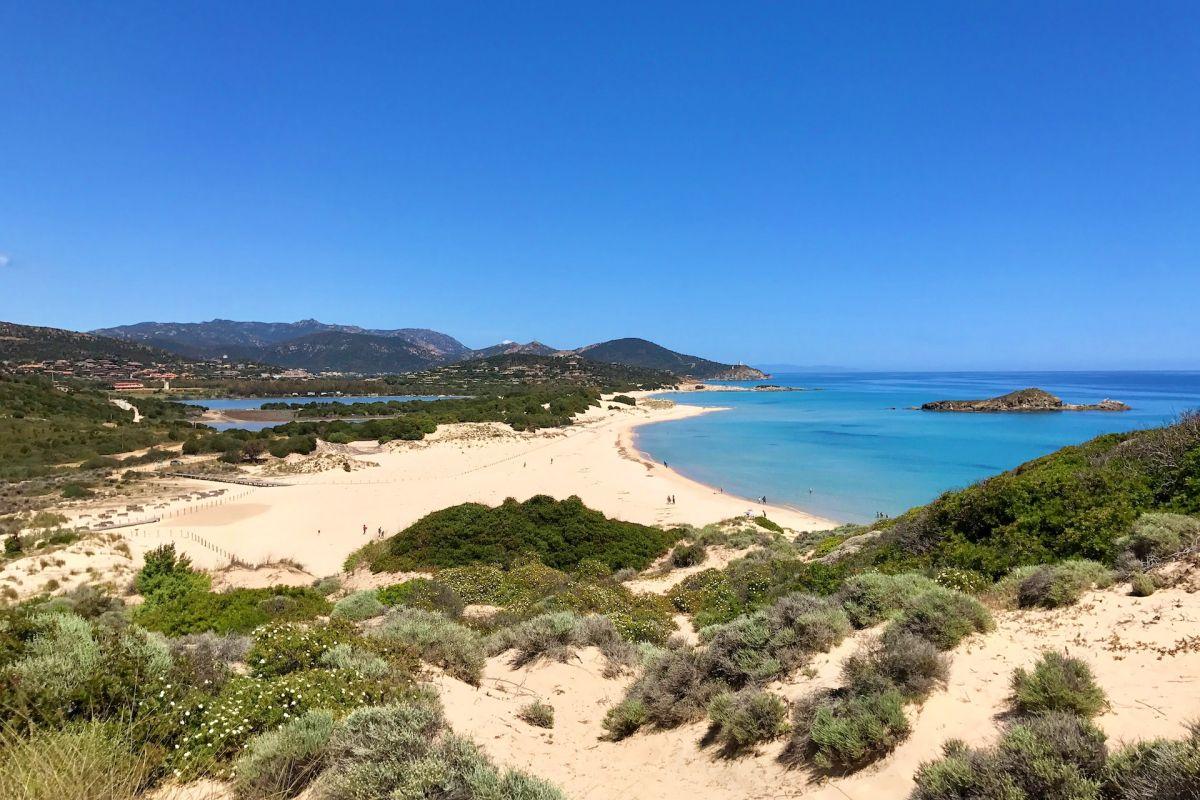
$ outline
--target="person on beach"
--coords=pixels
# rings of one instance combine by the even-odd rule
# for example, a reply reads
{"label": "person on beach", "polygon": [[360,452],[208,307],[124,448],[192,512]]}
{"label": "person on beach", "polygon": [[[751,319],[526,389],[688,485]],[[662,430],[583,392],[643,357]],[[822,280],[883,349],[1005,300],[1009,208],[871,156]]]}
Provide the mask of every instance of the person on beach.
{"label": "person on beach", "polygon": [[362,532],[364,536],[367,534],[368,526],[364,523],[362,527]]}

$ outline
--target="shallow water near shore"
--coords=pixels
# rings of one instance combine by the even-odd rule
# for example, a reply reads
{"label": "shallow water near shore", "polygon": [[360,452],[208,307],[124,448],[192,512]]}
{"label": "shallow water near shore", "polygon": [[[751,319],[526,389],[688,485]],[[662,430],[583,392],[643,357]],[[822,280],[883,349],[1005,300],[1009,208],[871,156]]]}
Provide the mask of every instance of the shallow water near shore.
{"label": "shallow water near shore", "polygon": [[[1065,446],[1080,443],[1101,434],[1158,426],[1174,419],[1182,411],[1200,407],[1200,372],[897,373],[781,373],[766,381],[730,383],[732,387],[766,383],[814,390],[787,392],[688,392],[662,395],[683,404],[729,407],[728,411],[641,427],[636,435],[639,450],[689,477],[742,496],[761,496],[841,521],[870,522],[878,511],[891,515]],[[909,408],[933,400],[986,398],[1033,385],[1045,389],[1071,403],[1091,403],[1110,397],[1132,405],[1129,412],[1062,412],[989,414],[916,411]]]}

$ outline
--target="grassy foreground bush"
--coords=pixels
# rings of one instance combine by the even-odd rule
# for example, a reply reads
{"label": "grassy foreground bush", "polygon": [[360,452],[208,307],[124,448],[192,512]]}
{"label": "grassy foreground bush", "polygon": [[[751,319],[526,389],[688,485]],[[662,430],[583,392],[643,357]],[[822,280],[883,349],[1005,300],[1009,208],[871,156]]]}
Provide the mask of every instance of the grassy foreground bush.
{"label": "grassy foreground bush", "polygon": [[942,650],[952,650],[962,639],[971,634],[990,630],[993,626],[991,614],[977,599],[939,586],[920,595],[890,626],[891,630],[902,631],[927,640]]}
{"label": "grassy foreground bush", "polygon": [[92,722],[39,732],[28,738],[8,734],[0,736],[0,796],[8,800],[133,800],[156,766],[152,757],[134,751],[136,745],[125,730],[116,725]]}
{"label": "grassy foreground bush", "polygon": [[375,590],[362,590],[349,595],[340,600],[334,605],[330,615],[334,619],[340,619],[348,621],[360,621],[372,618],[383,614],[387,607],[378,598]]}
{"label": "grassy foreground bush", "polygon": [[329,768],[320,778],[317,795],[324,800],[362,800],[366,798],[487,798],[491,800],[563,800],[563,795],[549,784],[519,772],[498,770],[471,741],[449,732],[435,695],[420,694],[406,703],[361,709],[349,715],[335,731],[329,743]]}
{"label": "grassy foreground bush", "polygon": [[[1009,728],[995,747],[975,750],[956,740],[946,743],[942,759],[922,765],[915,776],[916,786],[910,800],[962,800],[966,798],[1005,800],[1040,800],[1045,797],[1066,800],[1098,800],[1107,754],[1104,734],[1089,722],[1069,713],[1051,712],[1023,720]],[[1156,800],[1166,800],[1156,795]]]}
{"label": "grassy foreground bush", "polygon": [[896,689],[859,695],[843,692],[819,692],[801,700],[794,707],[792,725],[793,734],[786,753],[792,761],[809,760],[821,770],[832,772],[847,772],[861,767],[889,753],[908,736],[910,729],[903,707],[904,699]]}
{"label": "grassy foreground bush", "polygon": [[1012,682],[1013,694],[1012,699],[1016,712],[1023,714],[1037,714],[1049,712],[1068,712],[1088,719],[1098,714],[1106,705],[1104,693],[1096,683],[1088,665],[1080,659],[1066,656],[1062,653],[1046,651],[1030,672],[1019,668],[1014,671]]}
{"label": "grassy foreground bush", "polygon": [[276,730],[260,734],[249,741],[245,750],[235,764],[235,789],[237,796],[243,800],[283,800],[293,797],[305,788],[326,765],[327,746],[334,729],[335,717],[326,710],[312,710],[285,723]]}
{"label": "grassy foreground bush", "polygon": [[710,736],[722,745],[727,752],[735,753],[757,744],[777,738],[788,730],[788,709],[786,703],[778,697],[767,692],[755,689],[747,689],[736,693],[725,691],[715,696],[709,703]]}
{"label": "grassy foreground bush", "polygon": [[368,632],[368,638],[412,649],[421,660],[445,669],[448,674],[477,686],[481,677],[485,658],[483,640],[477,633],[436,613],[417,609],[398,608],[389,612],[382,626]]}

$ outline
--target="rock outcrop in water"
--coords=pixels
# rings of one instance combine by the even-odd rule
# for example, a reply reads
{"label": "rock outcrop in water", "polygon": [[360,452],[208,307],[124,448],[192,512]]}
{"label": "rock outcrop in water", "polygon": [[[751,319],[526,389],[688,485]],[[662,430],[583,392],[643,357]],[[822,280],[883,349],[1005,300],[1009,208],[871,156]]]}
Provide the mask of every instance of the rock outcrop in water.
{"label": "rock outcrop in water", "polygon": [[1015,412],[1073,411],[1125,411],[1131,408],[1121,401],[1106,399],[1094,404],[1066,404],[1058,397],[1038,388],[1026,388],[988,399],[974,400],[945,400],[926,403],[920,406],[920,410],[986,413]]}

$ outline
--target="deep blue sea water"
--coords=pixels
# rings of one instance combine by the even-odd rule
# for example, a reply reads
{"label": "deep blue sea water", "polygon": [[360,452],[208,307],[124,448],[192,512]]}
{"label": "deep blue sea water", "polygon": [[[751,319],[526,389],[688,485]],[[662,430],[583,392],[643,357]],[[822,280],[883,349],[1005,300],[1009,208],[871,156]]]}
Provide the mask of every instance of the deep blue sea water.
{"label": "deep blue sea water", "polygon": [[[785,373],[760,382],[820,390],[799,392],[715,392],[666,394],[668,398],[684,404],[728,407],[732,410],[638,428],[638,448],[687,476],[733,493],[785,503],[842,521],[869,522],[877,512],[895,514],[931,500],[948,489],[959,488],[1070,444],[1077,444],[1101,434],[1156,426],[1168,422],[1182,411],[1200,407],[1200,372],[880,373]],[[982,414],[920,412],[909,408],[932,400],[985,398],[1030,386],[1043,388],[1071,403],[1089,403],[1110,397],[1130,404],[1133,411]]]}

